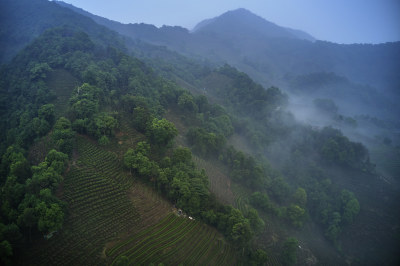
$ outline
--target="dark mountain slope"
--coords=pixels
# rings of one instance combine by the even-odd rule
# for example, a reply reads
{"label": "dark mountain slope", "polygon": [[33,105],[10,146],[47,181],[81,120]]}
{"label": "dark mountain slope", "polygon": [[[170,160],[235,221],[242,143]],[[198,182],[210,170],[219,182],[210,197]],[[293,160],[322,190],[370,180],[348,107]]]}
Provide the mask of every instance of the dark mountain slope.
{"label": "dark mountain slope", "polygon": [[[378,217],[385,217],[386,213],[390,213],[386,224],[375,218],[377,226],[357,220],[355,225],[363,224],[363,230],[353,243],[360,243],[359,252],[352,252],[352,242],[343,246],[344,254],[335,265],[344,264],[344,260],[356,263],[358,258],[363,265],[383,263],[395,265],[396,241],[392,236],[398,234],[397,221],[391,204],[395,205],[396,199],[383,188],[380,194],[376,194],[376,205],[371,205],[366,201],[377,186],[371,185],[372,191],[367,185],[367,178],[376,179],[374,174],[356,177],[360,170],[367,171],[372,166],[367,158],[368,152],[360,143],[352,143],[338,131],[332,129],[316,130],[296,124],[290,114],[284,110],[285,96],[276,88],[265,89],[251,80],[248,76],[228,66],[215,71],[195,67],[187,69],[181,76],[200,92],[225,104],[227,112],[221,107],[208,104],[205,96],[194,96],[171,83],[162,81],[140,62],[118,52],[111,48],[105,49],[94,44],[86,33],[70,32],[62,28],[46,32],[40,42],[34,43],[13,61],[19,65],[11,89],[9,85],[1,87],[1,92],[13,94],[10,99],[19,104],[13,114],[15,121],[7,135],[20,137],[15,141],[32,140],[47,133],[50,128],[44,121],[42,104],[55,101],[51,86],[44,86],[43,79],[50,69],[66,68],[82,82],[88,82],[96,87],[85,85],[78,88],[70,102],[72,106],[69,118],[73,121],[73,128],[98,140],[104,147],[98,150],[85,138],[78,138],[78,154],[83,155],[75,162],[80,168],[70,173],[78,180],[83,180],[78,173],[90,165],[90,175],[85,175],[95,182],[105,178],[125,179],[123,175],[115,176],[117,163],[108,163],[102,158],[109,158],[114,162],[117,153],[121,164],[123,151],[114,149],[133,147],[135,142],[152,132],[140,134],[127,123],[133,123],[141,132],[147,130],[138,118],[149,119],[148,114],[160,116],[166,110],[174,109],[176,121],[182,120],[189,129],[188,141],[198,153],[205,153],[209,159],[224,163],[232,180],[249,190],[236,195],[237,204],[245,214],[250,206],[246,203],[252,192],[259,191],[271,195],[272,209],[265,216],[269,227],[271,219],[280,225],[270,227],[264,236],[266,245],[261,246],[270,252],[269,244],[277,246],[271,252],[270,258],[276,259],[281,249],[286,233],[291,234],[295,229],[290,227],[301,225],[306,217],[295,217],[307,209],[324,232],[333,242],[336,238],[346,240],[355,232],[360,232],[356,226],[348,233],[339,236],[341,227],[345,228],[352,215],[347,212],[347,202],[341,202],[339,186],[353,189],[361,204],[361,213],[373,218],[378,214],[369,208],[383,211]],[[90,197],[90,201],[103,203],[107,210],[91,208],[90,203],[83,210],[87,217],[77,212],[70,213],[87,222],[81,227],[69,222],[77,236],[68,233],[67,243],[52,239],[58,243],[54,247],[59,253],[39,248],[42,260],[37,264],[46,264],[48,258],[67,264],[102,264],[87,262],[91,259],[99,259],[104,239],[111,239],[117,235],[116,224],[138,229],[114,215],[108,215],[114,210],[110,200],[122,207],[115,195],[121,188],[107,185],[107,197],[100,201],[85,191],[85,187],[78,184],[68,187],[72,192],[77,191]],[[281,173],[260,166],[254,158],[230,148],[223,147],[224,139],[234,132],[261,149],[278,140],[281,155],[286,152]],[[159,178],[143,169],[142,178],[176,199],[182,192],[186,199],[196,199],[188,192],[186,174],[168,172],[169,159],[160,164],[150,161],[155,171],[162,167]],[[170,68],[168,64],[160,64],[155,53],[166,63],[165,56],[169,51],[155,48],[155,51],[137,49],[145,58],[147,51],[152,57],[152,63],[167,74]],[[225,214],[215,217],[212,212],[201,212],[202,217],[212,223],[222,223],[218,227],[229,233],[230,227],[224,226]],[[121,122],[121,134],[113,135],[112,130],[103,130],[102,119]],[[308,204],[302,200],[294,203],[292,194],[300,185],[308,194]],[[204,199],[202,177],[195,177],[191,179],[195,186],[194,195]],[[176,202],[186,211],[199,212],[199,207],[180,199]],[[326,173],[326,164],[345,168],[343,173]],[[5,205],[11,201],[20,212],[13,195],[9,192],[1,202]],[[76,260],[65,260],[60,255],[66,251],[74,253]],[[243,220],[237,212],[226,209],[233,217],[229,221]],[[246,227],[236,227],[233,239],[241,239],[237,233],[247,231]],[[16,211],[6,213],[12,223],[16,218]],[[320,263],[326,265],[327,257],[317,254]],[[79,201],[88,202],[85,196],[78,201],[66,200],[79,206]],[[220,56],[233,56],[235,51],[231,49]],[[342,223],[335,218],[340,212],[345,218]],[[208,248],[215,256],[215,250],[205,243],[201,249]],[[90,152],[85,157],[84,151],[90,151],[104,156],[92,156]],[[175,74],[183,69],[174,66],[171,72]],[[354,175],[348,175],[347,167],[354,168]],[[196,47],[201,51],[210,47],[200,47],[202,43],[198,42]],[[227,43],[219,42],[214,48],[222,48]],[[160,30],[176,32],[173,28],[165,27]],[[271,146],[271,156],[277,156],[277,152]],[[266,265],[279,265],[279,257],[276,262],[270,262]],[[135,216],[133,209],[123,213]],[[315,245],[313,235],[309,234],[309,240]],[[103,233],[97,234],[98,228],[104,228]],[[104,153],[104,149],[111,149],[113,153]],[[130,222],[134,222],[134,217],[126,217]],[[171,184],[177,189],[175,194],[171,188]],[[29,108],[29,112],[23,113],[23,108]],[[385,202],[387,209],[379,208]],[[387,255],[382,253],[383,248],[388,250]],[[96,112],[98,102],[101,113]],[[165,247],[162,252],[173,251]],[[9,116],[4,116],[4,121],[9,121]],[[102,219],[103,215],[114,220]],[[169,253],[165,256],[180,257]],[[35,102],[35,106],[29,106],[29,102]],[[238,255],[246,249],[238,249]],[[193,35],[200,40],[202,35]],[[389,237],[382,238],[382,232]],[[384,247],[388,242],[391,248]],[[138,252],[132,247],[131,252]],[[9,77],[8,73],[1,78]],[[304,45],[310,42],[302,41]],[[12,185],[12,179],[7,184]]]}
{"label": "dark mountain slope", "polygon": [[[400,77],[397,72],[400,67],[400,43],[388,43],[376,45],[366,44],[359,44],[343,45],[320,41],[310,42],[306,33],[280,27],[244,9],[230,11],[218,17],[202,21],[191,32],[180,27],[172,27],[164,26],[160,28],[144,24],[123,24],[93,15],[70,5],[57,2],[90,17],[99,23],[115,30],[124,35],[157,45],[162,45],[187,56],[203,59],[219,64],[228,63],[243,71],[265,86],[277,85],[287,89],[287,77],[291,77],[319,72],[332,72],[339,76],[346,77],[352,83],[374,86],[379,95],[387,96],[377,102],[383,102],[392,99],[391,105],[399,99]],[[360,91],[360,97],[366,93],[365,91]]]}
{"label": "dark mountain slope", "polygon": [[186,28],[178,27],[164,26],[160,28],[155,27],[154,25],[142,23],[138,24],[125,24],[115,21],[104,18],[90,13],[80,8],[78,8],[70,4],[65,3],[61,1],[56,1],[56,3],[62,6],[72,10],[77,13],[91,18],[97,23],[115,31],[123,35],[131,37],[133,39],[140,39],[154,44],[158,44],[165,45],[172,42],[176,45],[181,41],[189,36],[189,32]]}
{"label": "dark mountain slope", "polygon": [[16,53],[41,34],[47,29],[53,27],[59,27],[64,25],[68,25],[84,31],[92,37],[94,41],[106,45],[112,45],[121,49],[123,47],[122,40],[117,33],[111,31],[107,28],[97,24],[91,19],[85,16],[80,15],[68,9],[47,0],[20,0],[16,1],[10,0],[2,0],[0,3],[0,23],[1,27],[0,36],[0,64],[11,60],[16,54]]}

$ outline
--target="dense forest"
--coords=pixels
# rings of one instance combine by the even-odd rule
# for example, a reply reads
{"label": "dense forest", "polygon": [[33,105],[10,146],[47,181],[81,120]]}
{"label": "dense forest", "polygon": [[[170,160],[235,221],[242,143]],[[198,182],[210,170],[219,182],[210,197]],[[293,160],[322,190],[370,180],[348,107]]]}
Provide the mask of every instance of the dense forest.
{"label": "dense forest", "polygon": [[[186,56],[167,48],[125,37],[62,5],[44,0],[26,1],[2,2],[2,8],[10,10],[9,17],[1,17],[9,24],[2,24],[1,42],[8,52],[2,55],[0,74],[0,245],[1,263],[5,265],[33,264],[114,265],[173,265],[177,264],[220,265],[396,265],[398,241],[398,168],[374,162],[377,147],[385,147],[384,152],[398,152],[397,140],[393,130],[397,124],[368,115],[356,116],[339,113],[344,109],[323,92],[339,84],[344,86],[343,91],[358,90],[362,87],[332,73],[314,73],[285,78],[292,88],[286,91],[276,86],[265,87],[251,78],[254,72],[246,73],[231,65]],[[299,121],[293,110],[291,96],[307,87],[306,95],[314,95],[313,108],[335,123],[316,126]],[[345,133],[364,124],[377,125],[386,130],[375,138],[374,145]],[[362,101],[369,103],[376,90],[367,86]],[[29,18],[15,22],[15,18],[23,17],[26,12],[33,12]],[[21,25],[28,25],[24,31],[15,32]],[[359,93],[351,92],[354,98],[360,97]]]}

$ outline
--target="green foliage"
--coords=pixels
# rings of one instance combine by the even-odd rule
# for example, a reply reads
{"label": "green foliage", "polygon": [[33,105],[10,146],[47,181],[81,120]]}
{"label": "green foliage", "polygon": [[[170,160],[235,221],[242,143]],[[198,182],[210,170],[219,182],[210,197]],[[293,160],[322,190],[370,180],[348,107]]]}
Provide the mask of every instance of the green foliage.
{"label": "green foliage", "polygon": [[46,63],[38,63],[34,65],[33,65],[30,70],[30,79],[33,81],[40,79],[42,79],[42,80],[46,78],[46,74],[51,70],[50,66]]}
{"label": "green foliage", "polygon": [[43,119],[49,123],[52,126],[55,121],[54,105],[52,104],[45,104],[40,107],[38,111],[38,117],[39,119]]}
{"label": "green foliage", "polygon": [[228,115],[224,114],[219,116],[214,117],[210,117],[208,121],[205,124],[205,126],[209,131],[228,137],[232,135],[234,131],[230,117]]}
{"label": "green foliage", "polygon": [[225,210],[217,212],[217,228],[225,233],[228,238],[233,241],[236,246],[240,248],[246,246],[253,235],[253,231],[251,229],[250,223],[248,219],[246,219],[240,211],[230,206],[228,206],[223,209]]}
{"label": "green foliage", "polygon": [[173,123],[165,119],[164,118],[160,120],[156,118],[154,118],[150,125],[148,127],[146,134],[148,137],[151,143],[155,145],[160,148],[165,147],[171,144],[175,136],[177,136],[178,132]]}
{"label": "green foliage", "polygon": [[62,174],[64,171],[67,163],[68,157],[67,155],[61,152],[59,152],[53,149],[54,150],[49,151],[45,159],[45,161],[49,167],[53,168],[58,174]]}
{"label": "green foliage", "polygon": [[51,127],[49,123],[46,120],[35,117],[32,122],[32,129],[36,135],[36,136],[41,137],[47,134]]}
{"label": "green foliage", "polygon": [[259,192],[255,192],[251,195],[250,199],[250,203],[256,207],[260,208],[265,211],[270,211],[272,207],[270,200],[267,194]]}
{"label": "green foliage", "polygon": [[145,132],[147,128],[153,120],[154,118],[150,111],[146,108],[138,106],[133,109],[133,124],[136,129],[140,132],[144,133]]}
{"label": "green foliage", "polygon": [[354,194],[346,190],[342,190],[340,196],[341,200],[341,204],[342,222],[344,225],[351,224],[354,220],[355,218],[358,214],[360,210],[360,206],[358,201],[355,197]]}
{"label": "green foliage", "polygon": [[336,243],[338,237],[341,231],[340,222],[341,224],[341,216],[339,212],[333,212],[331,215],[331,216],[328,223],[329,225],[325,232],[325,236],[330,240],[335,243]]}
{"label": "green foliage", "polygon": [[261,187],[265,186],[269,178],[269,174],[267,168],[263,167],[262,164],[253,157],[246,154],[240,151],[235,150],[231,145],[230,147],[224,150],[220,157],[221,160],[228,165],[232,178],[251,188]]}
{"label": "green foliage", "polygon": [[299,206],[304,208],[306,206],[307,202],[307,194],[304,188],[299,187],[293,195],[293,200],[295,204],[299,205]]}
{"label": "green foliage", "polygon": [[194,151],[198,152],[199,154],[204,156],[209,155],[218,155],[218,154],[222,148],[226,141],[223,135],[218,135],[214,133],[209,133],[202,128],[190,128],[187,134],[187,138],[189,142],[189,144],[193,146]]}
{"label": "green foliage", "polygon": [[189,148],[183,147],[179,147],[173,151],[172,162],[174,165],[181,163],[189,165],[192,163],[192,154]]}
{"label": "green foliage", "polygon": [[23,154],[23,150],[18,147],[13,145],[8,147],[6,151],[3,155],[1,160],[0,169],[0,184],[5,183],[5,177],[9,176],[15,176],[19,182],[24,182],[30,175],[30,167],[28,162]]}
{"label": "green foliage", "polygon": [[264,265],[266,264],[268,259],[268,255],[267,252],[262,249],[258,249],[256,250],[251,252],[250,256],[249,254],[250,260],[250,265]]}
{"label": "green foliage", "polygon": [[256,119],[265,116],[269,116],[270,112],[278,106],[285,105],[287,102],[287,96],[282,93],[277,87],[273,87],[266,90],[260,85],[255,83],[245,74],[227,65],[225,65],[218,70],[218,73],[222,74],[232,79],[232,85],[221,88],[217,92],[228,104],[234,106],[236,110],[242,114],[253,115]]}
{"label": "green foliage", "polygon": [[337,164],[339,165],[366,171],[366,170],[370,170],[372,166],[369,161],[369,157],[367,149],[360,143],[355,143],[350,141],[347,137],[343,136],[340,131],[329,127],[325,127],[319,134],[319,139],[317,142],[320,148],[319,152],[324,160],[328,162]]}
{"label": "green foliage", "polygon": [[103,146],[106,146],[110,142],[108,137],[104,135],[100,137],[98,141],[99,144]]}
{"label": "green foliage", "polygon": [[99,113],[101,114],[96,115],[94,119],[98,130],[99,130],[103,136],[112,136],[113,130],[118,127],[118,122],[115,118],[108,114],[104,113]]}
{"label": "green foliage", "polygon": [[[303,171],[299,168],[287,169],[295,175],[285,180],[278,174],[273,174],[256,159],[232,148],[225,148],[226,138],[236,132],[244,136],[255,146],[264,147],[273,140],[285,136],[294,126],[290,116],[280,109],[286,105],[287,97],[277,88],[273,87],[266,90],[254,82],[246,75],[227,65],[212,73],[228,79],[214,91],[228,111],[219,106],[209,104],[206,96],[195,96],[156,76],[152,70],[136,59],[131,58],[111,47],[104,49],[94,43],[87,34],[66,28],[50,30],[27,48],[14,62],[13,68],[1,72],[1,96],[0,109],[5,110],[2,119],[1,137],[3,150],[12,143],[18,143],[23,147],[49,132],[55,120],[52,91],[46,87],[45,79],[51,69],[65,68],[83,83],[73,93],[70,100],[69,120],[63,117],[56,122],[51,136],[61,154],[55,150],[50,151],[44,162],[32,168],[33,175],[22,152],[12,148],[3,155],[1,166],[1,220],[16,222],[23,228],[34,228],[36,224],[40,231],[45,232],[60,229],[64,218],[61,205],[52,194],[61,180],[61,175],[65,168],[67,158],[65,154],[71,155],[75,136],[73,129],[82,134],[89,134],[97,138],[102,145],[106,145],[118,125],[116,110],[132,114],[131,121],[135,128],[146,135],[153,146],[153,152],[169,147],[178,132],[172,123],[160,118],[166,108],[177,107],[186,115],[187,122],[193,126],[186,135],[194,151],[204,156],[216,155],[226,165],[230,177],[251,189],[267,191],[271,198],[282,203],[293,203],[284,208],[284,217],[294,226],[301,227],[306,214],[306,206],[317,222],[323,225],[328,238],[335,242],[343,226],[354,221],[360,209],[357,199],[343,191],[341,200],[331,186],[324,181],[324,177],[307,170]],[[150,182],[179,207],[213,225],[217,226],[238,247],[246,247],[253,234],[263,231],[264,223],[255,209],[250,209],[245,218],[239,210],[218,205],[208,189],[208,179],[204,172],[195,169],[189,148],[179,148],[169,153],[170,157],[158,162],[161,153],[155,156],[147,143],[141,141],[135,149],[129,149],[124,156],[124,165],[136,174]],[[310,154],[321,157],[323,162],[363,170],[371,170],[367,150],[361,144],[351,142],[339,132],[328,128],[321,131],[307,131],[303,142],[298,142],[294,145],[301,155]],[[250,198],[251,204],[265,211],[276,211],[267,194],[255,191]],[[334,113],[338,110],[331,100],[314,101],[318,108]],[[261,249],[253,254],[254,264],[264,263],[267,255]],[[198,76],[211,74],[209,70],[203,70],[189,78],[195,80]],[[292,264],[290,243],[284,246],[288,254],[288,264]],[[300,186],[293,195],[287,181],[295,180],[294,188]],[[302,177],[310,175],[309,180]]]}
{"label": "green foliage", "polygon": [[286,239],[283,245],[283,247],[281,255],[281,260],[284,266],[285,265],[292,265],[296,264],[297,260],[297,254],[298,241],[296,238],[290,237]]}
{"label": "green foliage", "polygon": [[256,210],[252,208],[247,212],[246,218],[249,220],[250,224],[252,230],[255,234],[260,233],[264,230],[265,224],[263,220],[259,217],[257,210]]}
{"label": "green foliage", "polygon": [[198,111],[198,107],[194,100],[194,99],[191,95],[187,93],[183,93],[178,99],[178,103],[179,109],[180,107],[182,111],[192,113],[197,113]]}
{"label": "green foliage", "polygon": [[285,216],[288,221],[294,226],[298,228],[302,227],[303,225],[304,220],[305,216],[305,210],[299,206],[294,204],[291,204],[290,206],[286,208],[285,212]]}
{"label": "green foliage", "polygon": [[35,208],[35,210],[38,215],[38,227],[39,231],[44,232],[51,232],[59,230],[62,226],[64,218],[64,214],[61,208],[58,204],[54,203],[49,205],[44,202],[40,202]]}
{"label": "green foliage", "polygon": [[73,117],[78,119],[91,118],[98,110],[100,91],[100,89],[85,82],[84,84],[76,89],[75,93],[71,96],[70,101],[71,110]]}
{"label": "green foliage", "polygon": [[64,117],[60,117],[56,122],[53,129],[52,138],[55,143],[56,147],[62,152],[70,156],[72,155],[73,145],[75,136],[75,132],[72,130],[72,126],[70,121],[66,118]]}
{"label": "green foliage", "polygon": [[231,234],[231,238],[236,245],[241,246],[246,244],[252,238],[253,234],[251,230],[249,221],[247,220],[242,221],[244,222],[240,222],[233,225]]}
{"label": "green foliage", "polygon": [[271,190],[272,194],[278,201],[283,202],[289,195],[290,190],[289,186],[285,180],[281,177],[277,177],[273,179],[271,183]]}

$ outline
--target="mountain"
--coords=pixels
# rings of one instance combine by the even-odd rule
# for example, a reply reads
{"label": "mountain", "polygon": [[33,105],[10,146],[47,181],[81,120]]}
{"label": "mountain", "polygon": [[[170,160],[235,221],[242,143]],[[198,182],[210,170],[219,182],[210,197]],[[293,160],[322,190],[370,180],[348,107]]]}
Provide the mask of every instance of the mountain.
{"label": "mountain", "polygon": [[[144,265],[148,264],[275,265],[308,264],[335,265],[398,265],[399,201],[398,172],[399,168],[398,141],[390,135],[368,136],[378,149],[373,154],[385,161],[387,173],[376,168],[365,145],[344,135],[336,126],[345,123],[348,128],[356,127],[358,121],[341,113],[345,106],[356,109],[360,102],[379,108],[388,103],[376,88],[355,82],[358,73],[370,73],[372,63],[351,73],[354,61],[364,58],[383,67],[383,61],[396,54],[396,46],[344,46],[296,38],[301,33],[274,25],[243,9],[232,11],[200,24],[194,33],[180,27],[156,27],[144,24],[123,24],[104,19],[67,5],[41,0],[13,0],[0,7],[11,14],[0,25],[4,47],[8,51],[18,44],[17,54],[0,67],[0,264],[61,265]],[[293,95],[307,98],[321,116],[330,117],[337,124],[318,127],[296,120],[299,109],[289,109]],[[393,124],[368,116],[360,116],[366,124],[382,125],[393,132]],[[259,80],[266,84],[284,84],[289,96],[279,87],[264,87]],[[374,78],[397,64],[391,61],[384,68]],[[125,38],[107,27],[124,31]],[[248,73],[242,72],[226,63],[231,62]],[[252,33],[245,38],[239,38],[245,31]],[[332,63],[342,63],[338,71]]]}
{"label": "mountain", "polygon": [[267,38],[286,38],[303,39],[311,41],[315,41],[315,38],[308,34],[299,30],[295,30],[281,27],[262,18],[245,9],[241,8],[240,9],[229,11],[215,18],[205,20],[196,25],[192,31],[194,33],[198,33],[205,32],[217,35],[218,37],[227,38],[235,38],[241,36],[243,39],[248,38],[258,38],[262,39]]}
{"label": "mountain", "polygon": [[99,17],[62,2],[56,2],[62,5],[72,9],[93,19],[98,23],[106,26],[126,36],[157,45],[165,46],[172,50],[195,59],[207,60],[219,64],[228,63],[247,73],[254,79],[265,86],[277,85],[288,90],[287,77],[320,72],[334,73],[339,76],[345,77],[352,82],[373,87],[388,98],[397,101],[399,97],[398,88],[400,84],[400,78],[397,73],[400,68],[400,42],[373,45],[369,44],[358,44],[344,45],[320,41],[316,41],[313,37],[302,31],[284,28],[267,21],[245,9],[239,9],[227,12],[215,18],[207,19],[199,23],[192,31],[179,27],[164,26],[160,28],[144,24],[124,24]]}
{"label": "mountain", "polygon": [[80,29],[86,32],[93,37],[95,41],[104,45],[112,45],[121,48],[123,47],[123,41],[120,36],[107,28],[97,24],[91,19],[86,16],[83,16],[66,8],[61,7],[53,1],[43,0],[37,0],[33,1],[25,0],[14,1],[10,0],[2,0],[0,3],[1,16],[0,17],[0,22],[2,29],[0,33],[0,45],[2,48],[0,52],[0,64],[9,61],[23,48],[47,29],[51,27],[60,27],[66,25]]}
{"label": "mountain", "polygon": [[106,26],[108,28],[120,33],[133,39],[140,39],[147,42],[158,45],[164,45],[174,40],[174,38],[178,41],[182,40],[188,35],[189,31],[185,28],[179,27],[164,26],[160,28],[155,27],[154,25],[142,23],[130,24],[125,24],[104,18],[90,13],[82,9],[61,1],[54,1],[59,5],[70,9],[79,14],[89,17],[94,21],[100,25]]}

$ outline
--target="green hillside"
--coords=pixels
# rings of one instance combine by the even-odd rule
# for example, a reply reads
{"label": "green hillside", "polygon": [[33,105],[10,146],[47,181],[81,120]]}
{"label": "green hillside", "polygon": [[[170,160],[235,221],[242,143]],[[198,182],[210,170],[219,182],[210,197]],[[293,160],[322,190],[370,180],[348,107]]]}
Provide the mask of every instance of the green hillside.
{"label": "green hillside", "polygon": [[[30,43],[0,69],[0,258],[3,265],[273,265],[396,265],[400,214],[397,207],[399,196],[397,185],[398,151],[387,137],[370,155],[366,145],[354,141],[339,129],[331,127],[316,127],[297,121],[294,114],[289,111],[290,97],[277,87],[264,88],[248,75],[227,64],[220,66],[205,61],[190,59],[166,49],[137,41],[126,40],[126,47],[116,33],[101,27],[85,17],[51,2],[37,0],[39,9],[28,4],[22,13],[16,5],[12,12],[21,15],[33,8],[32,23],[24,32],[20,23],[14,26],[22,31],[9,33],[29,36]],[[313,82],[327,76],[321,72],[313,78],[298,77],[297,82]],[[319,103],[335,107],[333,100],[319,99]],[[57,13],[64,24],[53,22]],[[54,10],[42,18],[41,13]],[[382,175],[382,168],[391,175]],[[374,166],[375,159],[381,167]]]}

